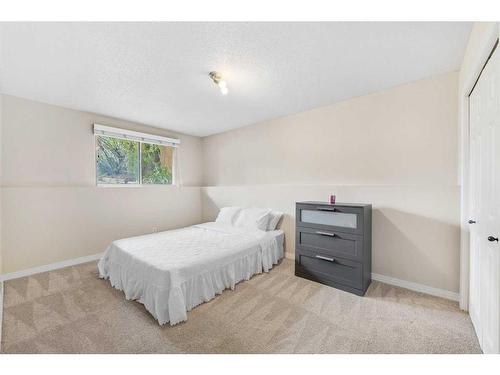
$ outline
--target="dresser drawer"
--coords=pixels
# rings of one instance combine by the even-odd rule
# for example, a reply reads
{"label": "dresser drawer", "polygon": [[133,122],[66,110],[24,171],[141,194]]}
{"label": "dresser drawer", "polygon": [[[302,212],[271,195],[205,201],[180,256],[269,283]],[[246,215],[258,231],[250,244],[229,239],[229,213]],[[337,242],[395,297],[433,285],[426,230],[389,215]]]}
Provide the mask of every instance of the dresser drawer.
{"label": "dresser drawer", "polygon": [[363,233],[363,209],[356,207],[348,207],[325,205],[313,205],[297,204],[296,211],[296,218],[298,226],[322,229],[342,231],[346,233],[361,234]]}
{"label": "dresser drawer", "polygon": [[329,231],[303,227],[296,227],[296,247],[313,251],[317,250],[332,255],[359,261],[363,261],[363,236],[335,231]]}
{"label": "dresser drawer", "polygon": [[325,279],[329,280],[357,289],[363,289],[363,268],[362,263],[356,262],[349,260],[332,256],[323,252],[304,250],[300,249],[296,251],[296,264],[297,270],[313,279],[316,277],[321,281]]}

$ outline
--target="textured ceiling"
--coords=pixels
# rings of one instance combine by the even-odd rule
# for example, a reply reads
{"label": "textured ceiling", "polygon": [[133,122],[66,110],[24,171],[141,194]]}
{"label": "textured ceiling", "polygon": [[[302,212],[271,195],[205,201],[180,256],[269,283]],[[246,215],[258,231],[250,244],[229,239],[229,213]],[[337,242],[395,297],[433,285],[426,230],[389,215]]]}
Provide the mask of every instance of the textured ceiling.
{"label": "textured ceiling", "polygon": [[[333,22],[329,23],[5,23],[0,26],[1,57],[0,74],[2,92],[43,102],[116,117],[199,136],[204,136],[351,98],[430,76],[459,69],[472,24],[468,23],[406,23],[351,23]],[[228,81],[229,94],[223,97],[206,75],[212,70],[219,70]]]}

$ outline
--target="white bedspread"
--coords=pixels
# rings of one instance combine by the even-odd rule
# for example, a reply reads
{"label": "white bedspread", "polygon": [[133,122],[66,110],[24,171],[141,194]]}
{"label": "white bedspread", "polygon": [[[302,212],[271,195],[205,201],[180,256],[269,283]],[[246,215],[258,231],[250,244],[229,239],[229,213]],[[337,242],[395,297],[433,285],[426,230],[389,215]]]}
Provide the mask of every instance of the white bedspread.
{"label": "white bedspread", "polygon": [[98,265],[100,277],[109,279],[113,287],[123,291],[127,299],[139,300],[161,325],[169,322],[173,325],[187,319],[187,311],[200,304],[210,300],[227,288],[233,289],[236,283],[249,279],[255,274],[269,271],[283,256],[282,231],[267,232],[234,227],[229,225],[211,222],[176,230],[157,233],[114,241],[106,250]]}

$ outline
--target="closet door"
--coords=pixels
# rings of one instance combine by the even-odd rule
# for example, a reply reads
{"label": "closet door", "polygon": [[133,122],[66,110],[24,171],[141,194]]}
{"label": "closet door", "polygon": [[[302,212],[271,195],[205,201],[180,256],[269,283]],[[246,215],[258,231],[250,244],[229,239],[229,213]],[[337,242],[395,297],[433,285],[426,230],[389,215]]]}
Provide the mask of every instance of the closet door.
{"label": "closet door", "polygon": [[470,136],[471,140],[470,149],[471,214],[470,237],[470,315],[484,353],[500,353],[500,247],[498,238],[500,234],[500,78],[500,60],[498,51],[495,51],[485,67],[470,97]]}
{"label": "closet door", "polygon": [[480,261],[481,247],[482,243],[480,230],[482,221],[481,214],[481,208],[484,204],[480,199],[484,196],[481,194],[482,186],[482,168],[481,151],[484,141],[480,126],[478,126],[480,118],[480,105],[482,97],[477,86],[470,97],[469,103],[470,107],[470,210],[469,208],[470,216],[469,224],[470,232],[470,271],[469,275],[470,283],[469,313],[479,340],[481,343],[482,335],[480,313]]}

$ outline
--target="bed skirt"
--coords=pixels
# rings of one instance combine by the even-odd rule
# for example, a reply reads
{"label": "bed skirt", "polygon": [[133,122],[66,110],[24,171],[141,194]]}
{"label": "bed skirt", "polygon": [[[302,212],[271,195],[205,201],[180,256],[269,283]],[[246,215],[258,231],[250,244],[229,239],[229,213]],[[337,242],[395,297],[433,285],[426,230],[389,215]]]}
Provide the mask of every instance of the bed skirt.
{"label": "bed skirt", "polygon": [[145,306],[146,310],[156,318],[160,325],[168,323],[174,325],[187,320],[187,312],[198,305],[211,300],[226,289],[234,289],[235,285],[244,280],[249,280],[253,275],[268,271],[284,257],[283,243],[275,237],[264,243],[258,248],[226,264],[216,266],[205,272],[197,274],[190,278],[179,283],[172,283],[166,286],[156,285],[136,276],[136,272],[130,269],[103,257],[98,264],[100,278],[109,279],[113,287],[124,292],[126,299],[131,300],[136,300]]}

